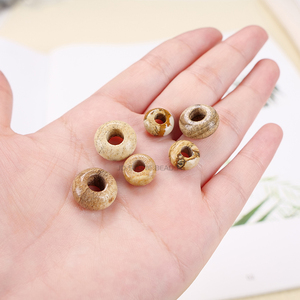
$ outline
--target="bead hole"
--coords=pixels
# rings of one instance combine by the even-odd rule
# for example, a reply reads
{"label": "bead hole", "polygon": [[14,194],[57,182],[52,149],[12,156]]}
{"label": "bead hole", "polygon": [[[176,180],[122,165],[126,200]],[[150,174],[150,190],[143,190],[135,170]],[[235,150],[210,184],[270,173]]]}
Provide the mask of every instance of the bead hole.
{"label": "bead hole", "polygon": [[162,124],[166,122],[166,118],[164,114],[160,113],[158,113],[155,117],[155,122],[159,124]]}
{"label": "bead hole", "polygon": [[133,171],[136,172],[142,172],[145,168],[145,163],[143,161],[139,160],[138,160],[134,162],[133,165]]}
{"label": "bead hole", "polygon": [[183,156],[188,158],[192,156],[193,155],[193,151],[188,147],[186,146],[181,149],[181,153]]}
{"label": "bead hole", "polygon": [[122,143],[124,139],[124,135],[123,134],[120,130],[116,129],[115,129],[111,131],[107,137],[108,142],[113,145],[118,145]]}
{"label": "bead hole", "polygon": [[96,176],[93,176],[89,179],[88,184],[89,187],[92,191],[99,192],[104,190],[106,186],[106,182],[105,182],[104,178],[98,175],[94,175]]}
{"label": "bead hole", "polygon": [[203,120],[206,116],[206,112],[200,109],[196,109],[191,112],[190,116],[189,116],[192,121],[197,122]]}

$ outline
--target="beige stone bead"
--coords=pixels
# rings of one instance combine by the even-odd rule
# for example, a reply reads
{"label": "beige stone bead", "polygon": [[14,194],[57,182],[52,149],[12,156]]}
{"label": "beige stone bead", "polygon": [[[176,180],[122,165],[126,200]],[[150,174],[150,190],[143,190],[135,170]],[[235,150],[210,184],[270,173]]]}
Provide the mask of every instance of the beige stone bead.
{"label": "beige stone bead", "polygon": [[200,159],[200,154],[199,150],[196,145],[189,141],[185,140],[181,140],[176,142],[170,147],[169,153],[169,157],[172,165],[178,168],[178,169],[187,170],[191,169],[197,165]]}
{"label": "beige stone bead", "polygon": [[[158,136],[165,136],[169,134],[173,130],[174,126],[174,119],[171,113],[168,111],[162,108],[156,108],[147,112],[144,117],[144,124],[145,128],[151,135]],[[161,124],[156,122],[157,119],[161,121],[162,122]]]}
{"label": "beige stone bead", "polygon": [[[74,179],[72,187],[73,195],[76,201],[84,208],[92,210],[101,210],[106,208],[112,204],[116,198],[117,194],[117,185],[115,180],[113,176],[105,170],[97,168],[89,168],[79,173]],[[91,189],[92,187],[96,187],[98,191]]]}
{"label": "beige stone bead", "polygon": [[213,107],[202,104],[198,104],[189,107],[183,111],[180,117],[179,124],[181,130],[183,134],[187,137],[195,139],[202,139],[207,137],[214,133],[217,129],[219,124],[219,115]]}
{"label": "beige stone bead", "polygon": [[[114,120],[106,123],[99,127],[96,132],[94,138],[94,143],[97,151],[104,159],[115,161],[119,161],[125,159],[133,153],[136,147],[137,141],[136,133],[131,126],[126,123],[122,121],[118,121]],[[109,143],[109,140],[113,137],[119,137],[123,139],[123,140],[120,144],[116,145]]]}
{"label": "beige stone bead", "polygon": [[126,180],[131,184],[137,186],[141,186],[146,185],[151,182],[154,178],[156,173],[156,166],[154,161],[150,156],[143,154],[137,154],[130,156],[125,162],[123,168],[123,173]]}

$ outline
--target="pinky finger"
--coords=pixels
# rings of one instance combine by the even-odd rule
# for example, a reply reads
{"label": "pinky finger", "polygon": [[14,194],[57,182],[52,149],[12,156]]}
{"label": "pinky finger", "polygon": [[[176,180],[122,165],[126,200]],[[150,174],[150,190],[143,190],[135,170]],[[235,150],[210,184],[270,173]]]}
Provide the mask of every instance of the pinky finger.
{"label": "pinky finger", "polygon": [[202,187],[202,191],[208,205],[214,216],[218,226],[222,231],[222,236],[228,230],[235,220],[245,204],[273,157],[282,139],[282,130],[277,124],[267,124],[260,129],[256,134],[231,162]]}
{"label": "pinky finger", "polygon": [[2,134],[9,130],[10,132],[10,125],[12,113],[12,91],[10,86],[6,78],[2,72],[0,70],[0,134]]}

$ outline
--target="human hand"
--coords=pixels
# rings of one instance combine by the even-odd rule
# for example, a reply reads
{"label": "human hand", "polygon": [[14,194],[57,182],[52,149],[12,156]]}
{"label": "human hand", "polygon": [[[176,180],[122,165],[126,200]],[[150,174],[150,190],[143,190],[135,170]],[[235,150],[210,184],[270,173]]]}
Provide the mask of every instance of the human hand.
{"label": "human hand", "polygon": [[[175,299],[186,289],[204,266],[239,213],[271,160],[282,138],[281,128],[274,124],[265,125],[229,164],[216,175],[217,171],[235,150],[259,111],[270,95],[279,76],[278,66],[270,60],[261,60],[240,85],[224,99],[220,100],[238,75],[252,59],[267,39],[265,31],[255,26],[249,26],[221,43],[221,34],[215,29],[200,29],[185,33],[162,44],[103,87],[88,99],[54,122],[33,134],[23,136],[14,133],[10,128],[12,97],[9,85],[2,74],[0,80],[0,162],[1,170],[0,223],[0,299]],[[93,142],[94,133],[101,124],[111,120],[125,121],[133,127],[137,134],[138,143],[135,153],[149,154],[159,166],[170,166],[168,151],[174,140],[182,138],[178,125],[179,116],[185,108],[196,103],[213,105],[221,117],[219,128],[212,136],[204,140],[193,140],[200,150],[200,164],[192,170],[158,170],[154,181],[143,187],[132,186],[125,181],[121,169],[123,162],[106,161],[96,153]],[[83,209],[74,201],[71,188],[73,180],[77,173],[89,167],[103,168],[114,176],[118,185],[118,196],[110,207],[102,211],[90,211]],[[151,136],[144,130],[143,119],[144,112],[154,107],[163,107],[173,113],[176,126],[170,135],[159,138]]]}

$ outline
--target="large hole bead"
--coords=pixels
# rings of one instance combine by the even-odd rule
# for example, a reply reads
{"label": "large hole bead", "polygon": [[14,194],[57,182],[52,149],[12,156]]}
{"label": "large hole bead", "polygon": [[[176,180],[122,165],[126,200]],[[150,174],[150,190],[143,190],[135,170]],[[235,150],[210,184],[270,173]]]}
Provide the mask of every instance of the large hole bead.
{"label": "large hole bead", "polygon": [[116,198],[117,194],[117,184],[113,176],[105,170],[97,168],[90,168],[81,172],[77,175],[73,181],[72,187],[73,195],[76,201],[84,208],[92,210],[101,210],[106,208],[112,204]]}
{"label": "large hole bead", "polygon": [[131,156],[125,161],[125,162],[123,166],[123,173],[126,180],[128,182],[133,185],[137,186],[141,186],[149,184],[154,178],[156,174],[156,166],[154,161],[150,156],[143,154],[136,154]]}
{"label": "large hole bead", "polygon": [[200,154],[199,150],[195,144],[189,141],[183,140],[182,140],[175,142],[170,148],[169,152],[169,156],[171,164],[179,169],[186,170],[187,170],[191,169],[197,165],[200,159]]}
{"label": "large hole bead", "polygon": [[168,111],[162,108],[156,108],[147,112],[144,117],[144,124],[145,128],[148,132],[149,133],[154,136],[165,136],[169,134],[173,130],[174,126],[174,119],[171,113]]}
{"label": "large hole bead", "polygon": [[185,136],[190,138],[197,139],[202,139],[207,137],[213,134],[217,130],[219,123],[219,115],[213,107],[202,104],[198,104],[189,107],[183,111],[180,117],[179,121],[179,125],[182,132]]}
{"label": "large hole bead", "polygon": [[[115,161],[119,161],[125,159],[133,153],[136,147],[137,141],[136,133],[131,126],[124,122],[120,121],[111,121],[104,124],[98,128],[96,132],[94,137],[94,141],[95,147],[98,153],[104,158],[108,160]],[[112,140],[116,138],[120,140],[116,142],[111,142]]]}

